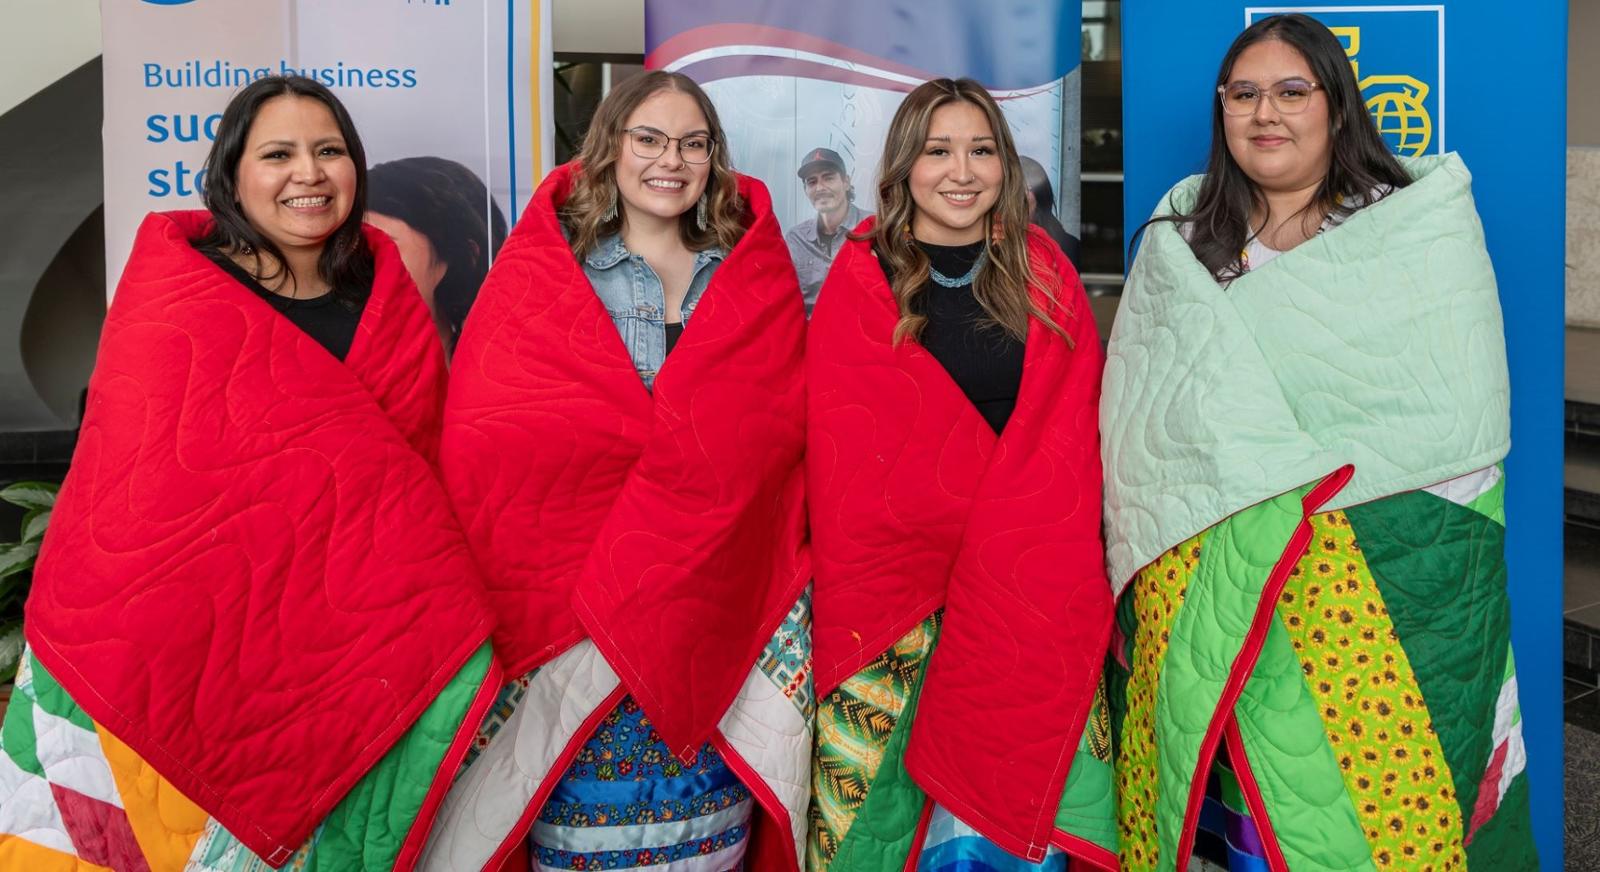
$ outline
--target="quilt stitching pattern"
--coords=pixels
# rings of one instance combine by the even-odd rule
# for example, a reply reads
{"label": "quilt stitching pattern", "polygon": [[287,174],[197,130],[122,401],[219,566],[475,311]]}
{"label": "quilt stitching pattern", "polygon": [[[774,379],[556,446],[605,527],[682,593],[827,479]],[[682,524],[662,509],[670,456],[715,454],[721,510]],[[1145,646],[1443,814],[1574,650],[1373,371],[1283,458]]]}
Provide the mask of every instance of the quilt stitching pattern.
{"label": "quilt stitching pattern", "polygon": [[[1509,447],[1509,391],[1497,290],[1470,192],[1470,174],[1455,155],[1405,161],[1417,181],[1222,290],[1203,270],[1171,224],[1157,224],[1148,230],[1113,330],[1102,402],[1110,576],[1117,590],[1161,551],[1242,509],[1351,462],[1357,473],[1330,509],[1429,485],[1499,462]],[[1187,206],[1200,182],[1193,176],[1170,191],[1157,215]],[[1380,421],[1352,401],[1358,396],[1389,409]],[[1367,317],[1379,300],[1386,317]]]}
{"label": "quilt stitching pattern", "polygon": [[417,719],[486,638],[491,619],[477,598],[478,576],[434,471],[444,379],[442,352],[428,315],[387,236],[368,230],[375,261],[374,286],[348,356],[342,363],[188,245],[210,219],[202,213],[176,212],[147,217],[105,324],[80,443],[38,565],[26,626],[31,649],[84,711],[263,857],[283,863]]}

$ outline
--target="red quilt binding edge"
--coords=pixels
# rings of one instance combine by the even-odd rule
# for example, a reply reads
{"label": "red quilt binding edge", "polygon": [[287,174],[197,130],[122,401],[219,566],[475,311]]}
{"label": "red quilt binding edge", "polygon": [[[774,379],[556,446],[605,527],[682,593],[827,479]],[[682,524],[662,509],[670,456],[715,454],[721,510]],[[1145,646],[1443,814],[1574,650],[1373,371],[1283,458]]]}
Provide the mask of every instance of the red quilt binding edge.
{"label": "red quilt binding edge", "polygon": [[916,872],[922,849],[925,843],[930,823],[934,800],[927,797],[922,807],[902,872]]}
{"label": "red quilt binding edge", "polygon": [[1238,727],[1236,717],[1230,717],[1227,722],[1226,733],[1231,762],[1234,767],[1234,773],[1244,796],[1264,849],[1269,868],[1273,872],[1288,872],[1288,865],[1269,820],[1265,802],[1249,763],[1242,735]]}
{"label": "red quilt binding edge", "polygon": [[[1312,534],[1310,517],[1345,486],[1353,475],[1354,466],[1347,464],[1322,479],[1302,500],[1302,516],[1283,552],[1268,577],[1244,643],[1230,670],[1229,677],[1209,724],[1196,764],[1173,869],[1185,870],[1192,852],[1196,829],[1205,794],[1206,777],[1225,729],[1232,719],[1232,711],[1258,659],[1274,615],[1277,601],[1291,571],[1309,545]],[[1263,831],[1267,825],[1264,819],[1259,822]]]}
{"label": "red quilt binding edge", "polygon": [[1099,845],[1056,827],[1051,838],[1051,844],[1065,852],[1074,860],[1107,872],[1120,872],[1120,861],[1117,854]]}
{"label": "red quilt binding edge", "polygon": [[505,839],[484,865],[483,872],[497,872],[515,849],[518,842],[525,838],[533,822],[561,776],[602,720],[618,705],[627,693],[627,689],[619,682],[618,686],[602,700],[580,725],[546,773],[542,783]]}
{"label": "red quilt binding edge", "polygon": [[[776,830],[776,837],[782,851],[783,861],[782,872],[799,872],[798,851],[790,824],[788,811],[757,771],[736,750],[719,728],[712,736],[711,742],[729,767],[752,794],[757,803],[766,814],[771,830]],[[753,828],[746,838],[752,847],[755,843],[755,834]]]}
{"label": "red quilt binding edge", "polygon": [[489,668],[449,748],[441,761],[418,814],[402,843],[394,868],[398,872],[407,872],[412,869],[419,858],[439,809],[454,780],[454,775],[465,756],[473,738],[504,683],[504,678],[498,662],[491,660]]}

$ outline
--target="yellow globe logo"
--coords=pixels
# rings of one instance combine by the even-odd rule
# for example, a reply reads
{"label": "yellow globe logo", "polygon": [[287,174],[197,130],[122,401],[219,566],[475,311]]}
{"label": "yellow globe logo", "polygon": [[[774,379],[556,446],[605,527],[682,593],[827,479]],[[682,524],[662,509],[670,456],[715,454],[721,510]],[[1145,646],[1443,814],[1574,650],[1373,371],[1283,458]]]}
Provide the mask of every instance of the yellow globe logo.
{"label": "yellow globe logo", "polygon": [[1361,80],[1360,87],[1365,95],[1375,88],[1383,88],[1367,97],[1365,104],[1379,131],[1398,154],[1415,157],[1425,153],[1432,139],[1432,120],[1423,102],[1429,93],[1428,85],[1411,76],[1374,76]]}

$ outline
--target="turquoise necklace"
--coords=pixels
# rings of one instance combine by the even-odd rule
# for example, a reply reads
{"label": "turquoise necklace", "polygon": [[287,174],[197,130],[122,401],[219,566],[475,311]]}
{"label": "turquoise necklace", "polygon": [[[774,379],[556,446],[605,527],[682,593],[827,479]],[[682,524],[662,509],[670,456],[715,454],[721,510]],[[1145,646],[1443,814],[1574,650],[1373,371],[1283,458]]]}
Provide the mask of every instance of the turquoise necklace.
{"label": "turquoise necklace", "polygon": [[937,284],[946,288],[959,288],[973,283],[986,259],[986,252],[981,252],[969,271],[965,274],[959,277],[952,278],[941,273],[930,264],[929,269],[930,278]]}

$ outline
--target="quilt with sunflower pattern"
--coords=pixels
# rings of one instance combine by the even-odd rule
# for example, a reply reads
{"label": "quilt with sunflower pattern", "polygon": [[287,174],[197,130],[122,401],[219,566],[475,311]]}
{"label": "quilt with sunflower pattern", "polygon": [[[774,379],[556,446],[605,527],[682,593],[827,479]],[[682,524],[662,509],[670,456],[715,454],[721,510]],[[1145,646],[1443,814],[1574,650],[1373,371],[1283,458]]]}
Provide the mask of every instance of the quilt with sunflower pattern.
{"label": "quilt with sunflower pattern", "polygon": [[[1465,167],[1451,155],[1405,162],[1415,181],[1258,269],[1220,287],[1195,259],[1173,223],[1151,224],[1112,332],[1101,407],[1109,577],[1118,600],[1109,689],[1115,745],[1120,862],[1124,870],[1185,869],[1199,842],[1221,851],[1231,870],[1536,870],[1507,593],[1503,460],[1509,448],[1509,391],[1498,295]],[[1171,191],[1158,214],[1187,211],[1200,183],[1193,177]]]}

